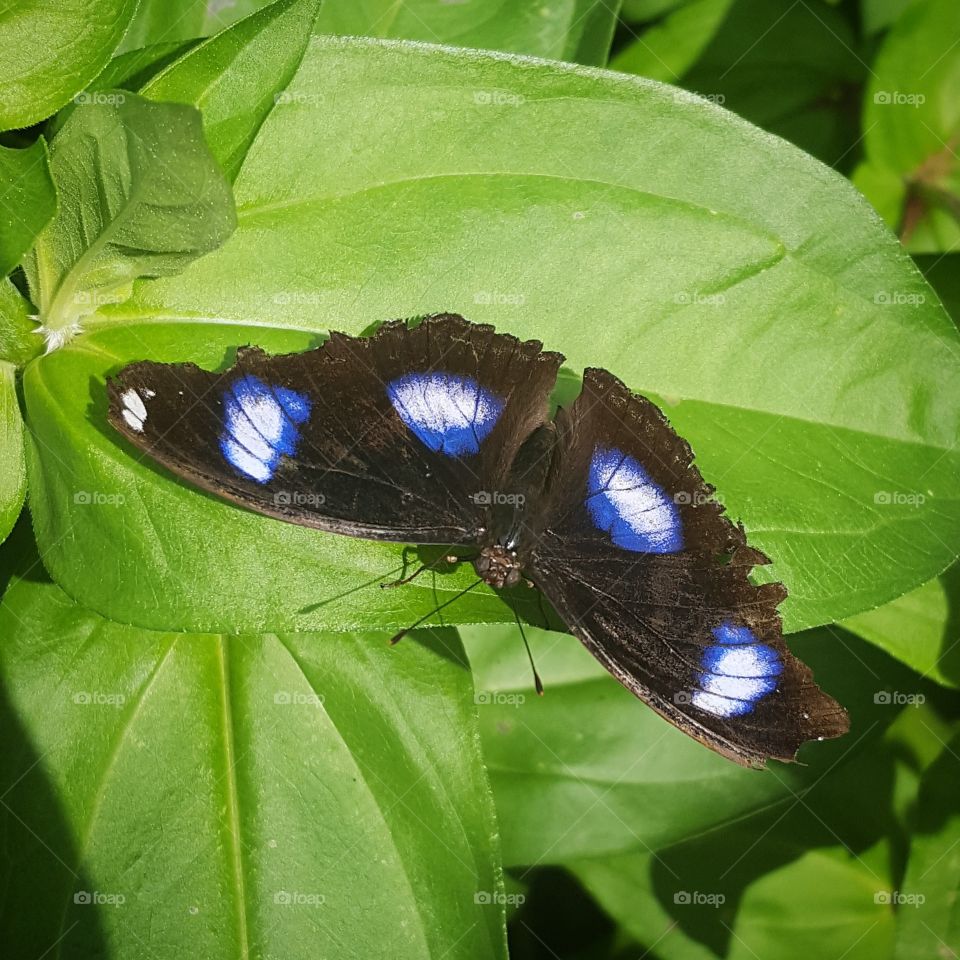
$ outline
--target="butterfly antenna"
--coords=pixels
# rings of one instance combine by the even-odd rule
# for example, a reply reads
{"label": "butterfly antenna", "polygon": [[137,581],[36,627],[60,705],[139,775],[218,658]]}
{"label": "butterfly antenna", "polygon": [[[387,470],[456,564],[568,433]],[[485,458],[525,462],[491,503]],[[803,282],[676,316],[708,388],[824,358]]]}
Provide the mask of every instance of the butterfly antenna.
{"label": "butterfly antenna", "polygon": [[514,614],[527,654],[534,680],[536,691],[539,697],[544,695],[544,688],[534,662],[531,649],[528,642],[522,622],[516,610],[514,609]]}
{"label": "butterfly antenna", "polygon": [[393,636],[390,641],[391,646],[398,643],[406,634],[415,629],[425,621],[454,602],[459,599],[482,583],[482,579],[477,579],[476,581],[453,596],[420,618],[408,627],[402,630]]}

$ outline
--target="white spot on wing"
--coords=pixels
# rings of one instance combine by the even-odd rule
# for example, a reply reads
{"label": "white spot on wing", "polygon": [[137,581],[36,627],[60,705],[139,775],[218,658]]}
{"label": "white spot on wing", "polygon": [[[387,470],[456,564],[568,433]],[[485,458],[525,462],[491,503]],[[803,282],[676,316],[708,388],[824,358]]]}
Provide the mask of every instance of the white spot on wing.
{"label": "white spot on wing", "polygon": [[[136,432],[142,432],[144,423],[147,417],[147,410],[142,398],[135,389],[129,388],[120,396],[123,407],[121,414],[125,422]],[[154,395],[151,390],[150,396]]]}

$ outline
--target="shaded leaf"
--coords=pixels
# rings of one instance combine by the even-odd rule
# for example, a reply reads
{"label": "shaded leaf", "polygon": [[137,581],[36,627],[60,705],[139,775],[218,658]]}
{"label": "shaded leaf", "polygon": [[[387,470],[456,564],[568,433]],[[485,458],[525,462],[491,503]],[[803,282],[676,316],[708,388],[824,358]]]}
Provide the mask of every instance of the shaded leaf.
{"label": "shaded leaf", "polygon": [[105,621],[77,607],[52,585],[15,578],[0,607],[4,748],[0,751],[5,895],[0,914],[4,944],[12,957],[39,956],[56,945],[58,957],[194,955],[208,959],[253,956],[368,958],[381,955],[386,942],[391,957],[505,958],[495,821],[478,746],[470,680],[456,636],[449,632],[414,638],[404,648],[390,649],[382,635],[219,636],[147,633]]}
{"label": "shaded leaf", "polygon": [[900,179],[906,188],[895,218],[890,215],[892,191],[880,177],[857,172],[856,181],[902,236],[911,252],[932,252],[952,250],[960,238],[960,172],[954,151],[960,131],[960,71],[953,48],[960,25],[960,8],[951,0],[930,0],[912,5],[896,22],[879,51],[865,96],[863,112],[865,163]]}
{"label": "shaded leaf", "polygon": [[926,771],[921,782],[910,859],[901,889],[896,894],[898,921],[895,957],[899,960],[918,960],[930,957],[948,958],[960,954],[960,819],[956,799],[956,787],[960,773],[960,737],[943,745],[942,754]]}
{"label": "shaded leaf", "polygon": [[732,823],[745,815],[791,799],[853,758],[895,718],[900,707],[874,703],[874,690],[904,689],[905,668],[840,630],[816,631],[790,639],[791,649],[813,668],[816,681],[847,708],[851,716],[851,733],[831,743],[810,743],[800,750],[801,765],[772,763],[763,771],[744,769],[711,752],[661,718],[620,686],[573,637],[528,629],[528,637],[546,692],[542,698],[535,697],[526,656],[516,627],[461,628],[474,673],[484,750],[497,804],[506,866],[562,863],[640,848],[658,849]]}
{"label": "shaded leaf", "polygon": [[685,3],[624,48],[610,62],[610,68],[668,82],[676,82],[694,64],[717,31],[735,0],[696,0]]}

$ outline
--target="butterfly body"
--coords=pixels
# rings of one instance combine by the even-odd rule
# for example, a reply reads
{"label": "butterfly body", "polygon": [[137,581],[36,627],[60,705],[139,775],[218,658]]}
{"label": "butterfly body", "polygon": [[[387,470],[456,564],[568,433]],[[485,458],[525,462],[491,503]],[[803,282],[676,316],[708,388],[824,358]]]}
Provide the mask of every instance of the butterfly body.
{"label": "butterfly body", "polygon": [[497,590],[532,580],[570,629],[620,682],[671,722],[709,747],[743,764],[762,765],[767,758],[791,759],[803,741],[839,736],[849,726],[843,708],[820,690],[784,642],[777,606],[787,594],[781,583],[754,584],[748,575],[768,558],[747,543],[744,528],[728,519],[694,464],[693,453],[656,406],[604,370],[587,368],[578,399],[549,419],[548,402],[563,356],[449,313],[423,319],[417,326],[391,321],[365,339],[334,333],[321,348],[301,354],[272,357],[255,348],[240,349],[234,366],[217,374],[189,364],[133,363],[109,382],[111,422],[126,438],[181,477],[251,510],[320,530],[378,540],[469,548],[480,580]]}

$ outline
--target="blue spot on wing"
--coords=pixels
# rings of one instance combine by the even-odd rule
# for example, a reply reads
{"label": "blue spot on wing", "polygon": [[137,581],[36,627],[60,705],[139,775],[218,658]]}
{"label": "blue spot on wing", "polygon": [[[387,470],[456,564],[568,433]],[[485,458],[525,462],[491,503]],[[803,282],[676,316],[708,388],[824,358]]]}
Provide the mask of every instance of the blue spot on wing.
{"label": "blue spot on wing", "polygon": [[678,508],[662,488],[656,484],[637,460],[616,449],[596,446],[590,464],[585,505],[596,527],[609,533],[615,545],[630,551],[663,554],[678,552],[683,548],[682,524]]}
{"label": "blue spot on wing", "polygon": [[760,642],[749,628],[725,621],[711,631],[716,642],[708,646],[701,659],[703,670],[698,677],[698,687],[693,694],[692,701],[694,705],[712,714],[726,718],[742,716],[751,712],[759,700],[776,691],[779,677],[784,670],[780,653],[772,646]]}
{"label": "blue spot on wing", "polygon": [[409,373],[393,380],[387,387],[388,398],[402,421],[429,449],[454,457],[477,454],[482,443],[494,428],[505,406],[502,399],[470,377],[441,372]]}
{"label": "blue spot on wing", "polygon": [[229,464],[241,475],[264,484],[272,478],[281,456],[294,456],[300,437],[298,426],[308,419],[311,407],[310,399],[304,394],[282,387],[271,387],[257,377],[249,374],[236,379],[223,394],[224,425],[219,439],[221,452]]}

